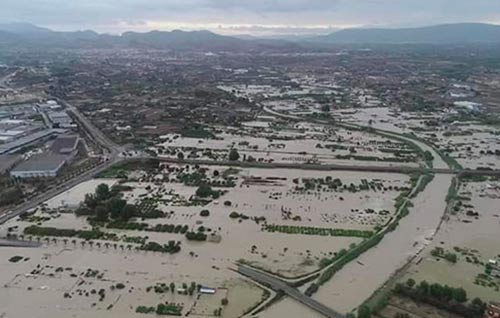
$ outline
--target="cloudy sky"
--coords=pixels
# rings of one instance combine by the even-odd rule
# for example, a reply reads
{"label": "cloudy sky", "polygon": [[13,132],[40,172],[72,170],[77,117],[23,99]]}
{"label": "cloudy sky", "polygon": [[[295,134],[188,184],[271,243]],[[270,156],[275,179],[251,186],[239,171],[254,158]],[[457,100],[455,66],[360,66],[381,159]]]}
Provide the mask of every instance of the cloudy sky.
{"label": "cloudy sky", "polygon": [[222,33],[249,34],[293,33],[323,33],[336,28],[377,26],[382,27],[406,27],[458,22],[484,22],[500,24],[500,0],[0,0],[0,22],[27,22],[49,27],[59,30],[74,30],[91,29],[101,32],[120,33],[127,30],[146,31],[155,29],[168,30],[177,28],[184,29],[208,29]]}

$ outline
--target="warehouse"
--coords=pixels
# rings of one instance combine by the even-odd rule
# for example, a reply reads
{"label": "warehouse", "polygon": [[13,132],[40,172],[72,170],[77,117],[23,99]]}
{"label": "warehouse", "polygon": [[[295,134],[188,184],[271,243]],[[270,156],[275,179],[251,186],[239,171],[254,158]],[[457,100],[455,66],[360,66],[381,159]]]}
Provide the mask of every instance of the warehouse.
{"label": "warehouse", "polygon": [[63,155],[54,155],[44,155],[34,156],[27,160],[23,162],[16,167],[10,171],[10,176],[14,178],[19,178],[23,179],[30,178],[45,178],[56,177],[59,172],[66,162],[67,157]]}

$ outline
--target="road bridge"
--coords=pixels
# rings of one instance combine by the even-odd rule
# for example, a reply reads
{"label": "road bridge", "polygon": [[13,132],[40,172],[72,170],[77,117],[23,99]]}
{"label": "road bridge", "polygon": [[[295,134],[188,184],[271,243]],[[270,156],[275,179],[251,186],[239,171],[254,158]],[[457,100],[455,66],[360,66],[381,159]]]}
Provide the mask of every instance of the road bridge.
{"label": "road bridge", "polygon": [[289,285],[285,282],[264,272],[258,271],[243,265],[239,265],[237,271],[241,274],[248,277],[253,280],[267,286],[276,291],[282,292],[293,299],[326,317],[331,318],[344,318],[344,316],[329,307],[305,295],[297,289]]}

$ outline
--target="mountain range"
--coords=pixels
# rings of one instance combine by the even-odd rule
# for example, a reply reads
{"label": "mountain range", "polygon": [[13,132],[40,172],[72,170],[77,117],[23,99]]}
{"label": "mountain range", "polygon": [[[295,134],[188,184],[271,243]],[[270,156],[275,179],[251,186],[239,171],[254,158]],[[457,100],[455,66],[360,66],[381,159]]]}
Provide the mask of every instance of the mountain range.
{"label": "mountain range", "polygon": [[343,29],[327,35],[313,36],[307,38],[289,37],[282,39],[261,39],[253,37],[234,37],[221,35],[208,31],[152,31],[144,33],[128,32],[118,35],[100,34],[93,31],[59,32],[29,24],[20,23],[0,24],[0,47],[73,48],[144,48],[184,50],[191,49],[203,51],[240,50],[257,50],[265,48],[295,48],[305,45],[309,46],[316,44],[328,45],[343,44],[405,44],[409,43],[426,44],[487,43],[500,43],[500,25],[473,23],[450,24],[416,28],[392,29],[369,28],[365,29]]}

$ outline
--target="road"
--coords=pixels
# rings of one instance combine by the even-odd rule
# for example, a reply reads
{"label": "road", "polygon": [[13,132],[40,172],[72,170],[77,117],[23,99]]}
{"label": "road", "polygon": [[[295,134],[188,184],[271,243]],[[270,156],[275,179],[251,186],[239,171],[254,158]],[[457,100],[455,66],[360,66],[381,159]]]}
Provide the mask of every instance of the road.
{"label": "road", "polygon": [[68,111],[75,116],[73,117],[76,118],[82,128],[86,130],[96,143],[100,145],[107,150],[112,157],[120,154],[125,148],[118,145],[112,141],[105,135],[84,116],[77,108],[63,100],[56,98],[57,101],[66,108],[67,112]]}
{"label": "road", "polygon": [[267,286],[276,291],[280,291],[284,293],[288,296],[326,317],[333,318],[344,318],[344,316],[334,310],[311,298],[305,295],[297,289],[292,287],[286,283],[274,277],[263,272],[258,271],[243,265],[238,265],[238,271],[239,273]]}
{"label": "road", "polygon": [[83,115],[73,106],[64,101],[57,99],[60,103],[73,113],[81,128],[85,129],[91,137],[97,143],[108,152],[106,157],[101,164],[53,188],[46,191],[31,199],[27,202],[17,206],[15,208],[0,216],[0,224],[4,223],[10,219],[16,217],[30,209],[37,207],[40,204],[57,195],[66,191],[82,182],[86,181],[112,166],[124,160],[118,156],[123,149],[108,138]]}
{"label": "road", "polygon": [[144,156],[137,159],[156,159],[165,162],[175,164],[208,165],[230,166],[248,168],[256,168],[273,169],[277,168],[284,169],[297,169],[323,171],[350,171],[369,172],[392,173],[400,173],[407,174],[415,172],[420,173],[428,173],[454,175],[458,174],[465,175],[481,175],[500,176],[500,170],[467,170],[459,171],[451,169],[435,168],[410,167],[393,165],[381,166],[359,165],[329,164],[308,164],[286,163],[281,163],[275,162],[271,163],[261,162],[235,161],[222,160],[220,161],[197,159],[183,159],[163,157],[154,157]]}
{"label": "road", "polygon": [[17,206],[13,209],[5,214],[0,216],[0,224],[4,223],[10,219],[16,217],[30,209],[37,207],[40,204],[57,195],[66,191],[82,182],[86,181],[115,164],[123,160],[119,158],[115,158],[104,163],[92,169],[87,171],[76,177],[60,185],[55,188],[48,190],[41,194],[31,199],[27,202]]}

